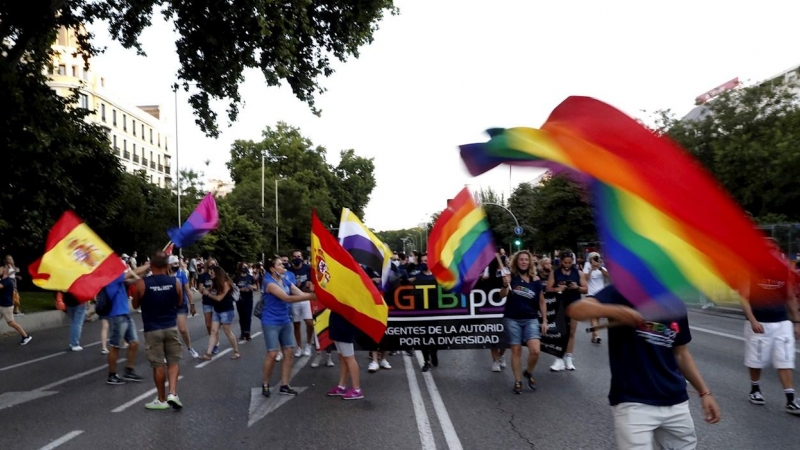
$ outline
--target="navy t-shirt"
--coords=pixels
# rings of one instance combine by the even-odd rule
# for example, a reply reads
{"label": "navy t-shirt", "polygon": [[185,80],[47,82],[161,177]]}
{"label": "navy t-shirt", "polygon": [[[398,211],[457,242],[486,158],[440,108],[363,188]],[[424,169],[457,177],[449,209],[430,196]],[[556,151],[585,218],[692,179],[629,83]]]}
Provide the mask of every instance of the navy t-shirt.
{"label": "navy t-shirt", "polygon": [[[612,406],[625,402],[640,403],[655,406],[672,406],[688,400],[685,377],[679,370],[673,347],[687,345],[692,340],[686,315],[673,321],[655,322],[646,322],[638,328],[623,326],[608,327],[609,362],[611,371],[611,386],[608,400]],[[599,303],[633,307],[619,292],[614,285],[610,285],[597,293],[594,297]]]}
{"label": "navy t-shirt", "polygon": [[305,283],[310,279],[311,267],[307,264],[303,264],[298,268],[297,268],[290,264],[289,270],[294,274],[296,282],[295,285],[302,289],[305,287]]}
{"label": "navy t-shirt", "polygon": [[753,315],[758,322],[765,323],[775,323],[789,320],[788,313],[785,303],[788,298],[788,288],[786,283],[780,282],[778,283],[766,280],[750,284],[751,296],[774,304],[772,306],[756,307],[752,307]]}
{"label": "navy t-shirt", "polygon": [[256,284],[254,276],[247,274],[249,275],[240,275],[236,277],[236,283],[240,290],[240,301],[253,301],[253,291],[242,291],[242,289]]}
{"label": "navy t-shirt", "polygon": [[329,337],[334,341],[346,343],[354,343],[356,336],[358,330],[346,319],[342,316],[332,311],[331,312],[329,318]]}
{"label": "navy t-shirt", "polygon": [[230,286],[226,294],[221,301],[217,301],[212,299],[213,303],[213,308],[215,312],[220,313],[234,310],[233,288]]}
{"label": "navy t-shirt", "polygon": [[[566,286],[573,281],[580,287],[580,273],[575,265],[573,265],[570,270],[570,274],[564,274],[561,267],[554,269],[553,273],[554,279],[554,288],[561,286]],[[565,308],[571,304],[581,299],[581,292],[577,289],[566,289],[560,294],[556,294],[556,298],[561,302]]]}
{"label": "navy t-shirt", "polygon": [[542,290],[542,285],[540,280],[532,280],[529,282],[524,281],[521,277],[513,276],[510,282],[510,292],[507,297],[504,309],[504,317],[517,320],[538,319],[539,305],[539,301]]}
{"label": "navy t-shirt", "polygon": [[[198,279],[198,283],[206,287],[206,289],[211,289],[213,286],[213,281],[209,273],[206,272],[199,275]],[[202,299],[202,305],[212,305],[216,302],[209,297],[203,294]]]}
{"label": "navy t-shirt", "polygon": [[0,281],[1,286],[2,284],[2,289],[0,289],[0,307],[14,307],[13,298],[14,285],[12,278],[5,278]]}
{"label": "navy t-shirt", "polygon": [[176,327],[177,323],[177,314],[179,297],[177,292],[176,285],[178,281],[175,277],[168,275],[154,275],[144,278],[144,294],[141,299],[141,311],[144,331],[146,332]]}

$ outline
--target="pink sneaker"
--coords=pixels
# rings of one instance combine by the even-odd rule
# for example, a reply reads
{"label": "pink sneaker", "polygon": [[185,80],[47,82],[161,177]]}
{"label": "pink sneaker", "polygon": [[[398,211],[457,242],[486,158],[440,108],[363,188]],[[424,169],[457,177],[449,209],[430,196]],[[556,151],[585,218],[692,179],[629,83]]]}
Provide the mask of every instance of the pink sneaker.
{"label": "pink sneaker", "polygon": [[343,397],[344,400],[350,400],[363,399],[364,397],[363,391],[360,389],[355,389],[351,388]]}
{"label": "pink sneaker", "polygon": [[328,397],[329,396],[342,396],[347,395],[348,391],[346,387],[339,386],[335,386],[327,392]]}

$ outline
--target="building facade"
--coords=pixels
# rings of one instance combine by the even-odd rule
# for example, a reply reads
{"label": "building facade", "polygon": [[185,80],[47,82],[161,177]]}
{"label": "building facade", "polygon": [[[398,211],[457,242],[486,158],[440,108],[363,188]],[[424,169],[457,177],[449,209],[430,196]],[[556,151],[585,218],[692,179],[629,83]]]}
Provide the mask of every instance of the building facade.
{"label": "building facade", "polygon": [[60,95],[69,97],[71,89],[79,88],[78,106],[93,112],[86,117],[88,121],[102,126],[107,130],[111,151],[118,156],[126,172],[131,173],[142,171],[150,182],[160,187],[169,187],[173,180],[170,145],[172,142],[168,124],[159,105],[134,106],[110,95],[106,88],[106,79],[91,70],[84,70],[84,61],[80,55],[75,56],[77,43],[73,31],[63,28],[59,31],[57,41],[53,48],[55,53],[48,84]]}

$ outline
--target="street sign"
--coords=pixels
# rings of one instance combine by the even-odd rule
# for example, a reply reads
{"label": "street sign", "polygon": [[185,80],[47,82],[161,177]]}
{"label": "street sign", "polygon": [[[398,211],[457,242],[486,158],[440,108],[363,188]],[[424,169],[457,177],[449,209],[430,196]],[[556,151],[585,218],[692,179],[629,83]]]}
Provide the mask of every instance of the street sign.
{"label": "street sign", "polygon": [[515,235],[520,236],[523,234],[523,228],[519,226],[516,226],[513,231]]}

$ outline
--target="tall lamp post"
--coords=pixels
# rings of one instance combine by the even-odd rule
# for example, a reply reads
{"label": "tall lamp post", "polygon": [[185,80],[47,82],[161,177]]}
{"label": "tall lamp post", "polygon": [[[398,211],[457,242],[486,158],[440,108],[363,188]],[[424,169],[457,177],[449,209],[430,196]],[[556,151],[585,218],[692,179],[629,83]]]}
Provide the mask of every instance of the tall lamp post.
{"label": "tall lamp post", "polygon": [[424,229],[425,238],[424,243],[424,250],[427,251],[428,234],[428,230],[427,223],[423,222],[418,224],[418,228]]}
{"label": "tall lamp post", "polygon": [[278,185],[279,181],[284,181],[286,178],[276,178],[275,181],[275,215],[276,219],[275,228],[276,250],[276,254],[279,254],[279,210],[278,189]]}

